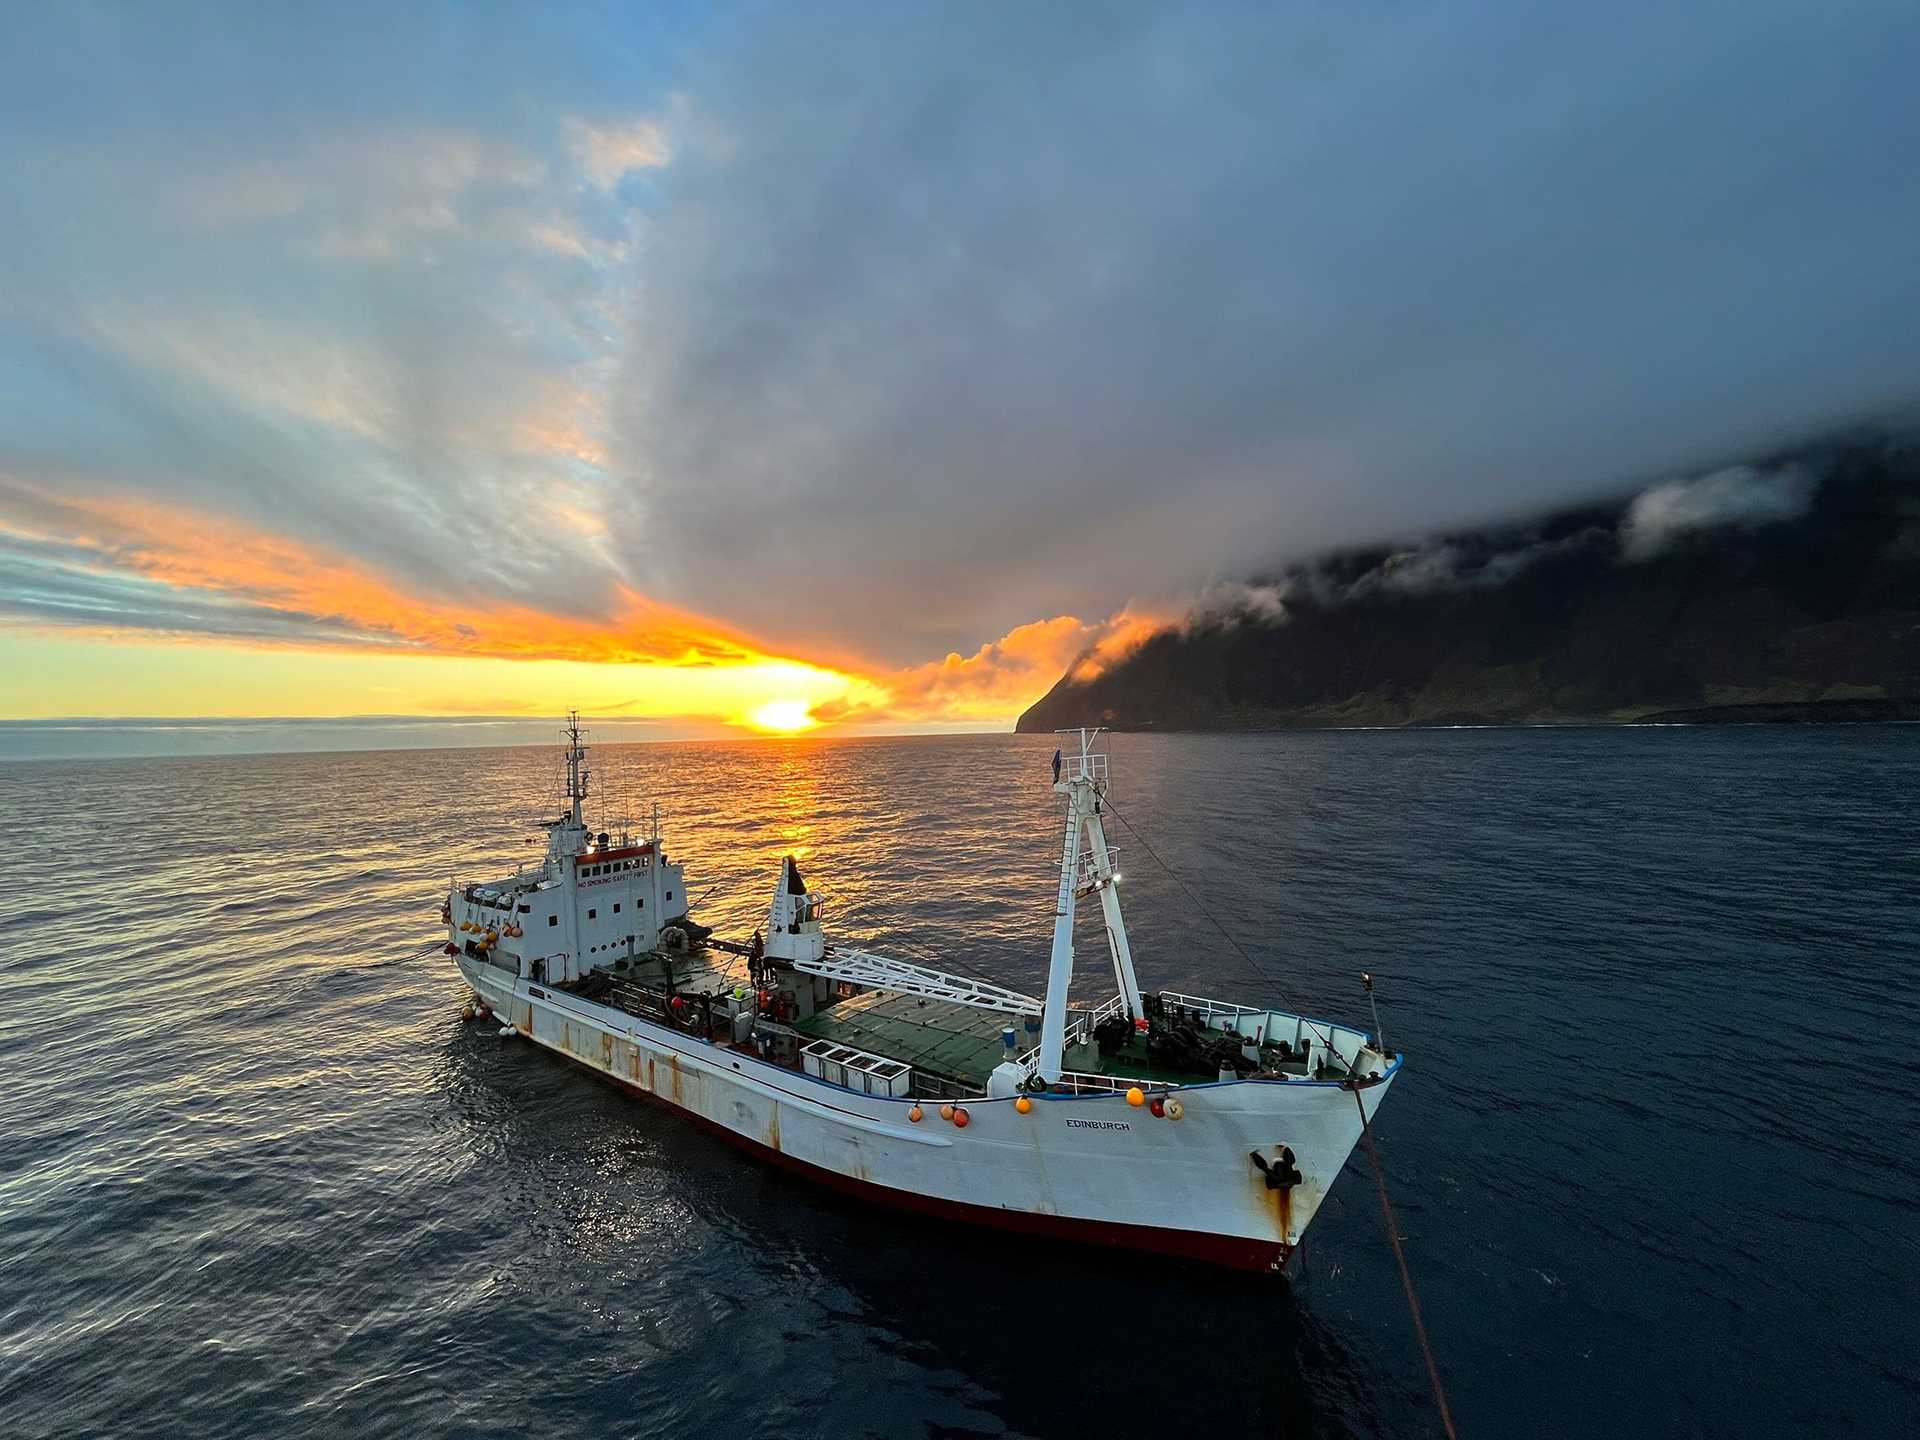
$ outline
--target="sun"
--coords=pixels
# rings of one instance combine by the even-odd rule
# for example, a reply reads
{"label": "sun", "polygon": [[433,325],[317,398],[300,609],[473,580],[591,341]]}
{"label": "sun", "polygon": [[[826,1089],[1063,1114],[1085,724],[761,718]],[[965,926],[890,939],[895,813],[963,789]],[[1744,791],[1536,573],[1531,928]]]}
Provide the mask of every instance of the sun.
{"label": "sun", "polygon": [[760,730],[777,733],[795,733],[815,727],[820,723],[810,712],[810,702],[803,699],[779,699],[767,702],[749,715],[749,723]]}

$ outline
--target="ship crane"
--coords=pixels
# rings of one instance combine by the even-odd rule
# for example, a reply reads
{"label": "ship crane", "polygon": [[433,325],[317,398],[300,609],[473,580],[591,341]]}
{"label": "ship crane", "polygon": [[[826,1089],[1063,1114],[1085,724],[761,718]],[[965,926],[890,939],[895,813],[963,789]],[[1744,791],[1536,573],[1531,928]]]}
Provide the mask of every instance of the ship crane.
{"label": "ship crane", "polygon": [[867,988],[875,988],[1017,1016],[1039,1016],[1043,1006],[1038,999],[984,980],[950,973],[872,952],[828,944],[821,920],[823,901],[807,887],[792,856],[784,857],[769,914],[765,956],[770,962],[806,974]]}
{"label": "ship crane", "polygon": [[978,1009],[1025,1017],[1040,1016],[1044,1007],[1039,999],[978,979],[940,971],[876,953],[830,946],[822,957],[796,959],[782,962],[801,972],[848,983],[926,998],[950,1001]]}
{"label": "ship crane", "polygon": [[[1099,893],[1111,959],[1124,1008],[1130,1021],[1137,1023],[1145,1016],[1119,898],[1113,853],[1107,843],[1101,805],[1108,783],[1108,756],[1092,749],[1099,727],[1058,731],[1078,737],[1078,754],[1056,754],[1054,791],[1068,797],[1057,901],[1037,1072],[1048,1085],[1057,1081],[1063,1071],[1068,995],[1073,975],[1075,906],[1083,881]],[[1088,864],[1083,866],[1080,847],[1084,833]]]}

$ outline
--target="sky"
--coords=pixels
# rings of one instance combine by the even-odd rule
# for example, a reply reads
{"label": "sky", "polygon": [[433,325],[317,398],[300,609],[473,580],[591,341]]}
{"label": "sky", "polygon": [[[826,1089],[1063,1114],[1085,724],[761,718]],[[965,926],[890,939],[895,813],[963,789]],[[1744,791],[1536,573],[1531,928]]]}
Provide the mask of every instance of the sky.
{"label": "sky", "polygon": [[1115,654],[1221,585],[1304,555],[1671,481],[1820,430],[1911,406],[1920,388],[1919,6],[1745,4],[1350,6],[57,5],[0,11],[0,667],[0,717],[544,717],[568,706],[668,733],[1005,727],[1082,653]]}

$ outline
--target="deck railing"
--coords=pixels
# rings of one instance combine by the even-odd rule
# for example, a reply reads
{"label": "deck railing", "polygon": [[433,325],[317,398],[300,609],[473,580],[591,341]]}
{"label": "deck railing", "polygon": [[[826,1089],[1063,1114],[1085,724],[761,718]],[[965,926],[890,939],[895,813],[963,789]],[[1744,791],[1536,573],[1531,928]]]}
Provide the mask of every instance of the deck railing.
{"label": "deck railing", "polygon": [[[1124,1006],[1123,997],[1115,994],[1089,1011],[1070,1012],[1064,1031],[1064,1042],[1066,1046],[1091,1043],[1094,1029],[1105,1020],[1123,1013]],[[1031,1070],[1037,1062],[1041,1047],[1035,1046],[1016,1054],[1015,1060]]]}
{"label": "deck railing", "polygon": [[1167,1003],[1208,1015],[1225,1014],[1237,1015],[1274,1013],[1264,1007],[1250,1006],[1177,992],[1161,992],[1161,998]]}
{"label": "deck railing", "polygon": [[1058,1081],[1052,1089],[1056,1091],[1064,1090],[1076,1094],[1123,1094],[1136,1086],[1150,1094],[1161,1093],[1177,1087],[1165,1081],[1156,1081],[1126,1076],[1111,1076],[1080,1072],[1063,1071]]}
{"label": "deck railing", "polygon": [[[1077,864],[1076,893],[1083,896],[1098,888],[1101,877],[1095,854],[1092,850],[1082,851]],[[1108,867],[1118,879],[1119,848],[1108,846]]]}

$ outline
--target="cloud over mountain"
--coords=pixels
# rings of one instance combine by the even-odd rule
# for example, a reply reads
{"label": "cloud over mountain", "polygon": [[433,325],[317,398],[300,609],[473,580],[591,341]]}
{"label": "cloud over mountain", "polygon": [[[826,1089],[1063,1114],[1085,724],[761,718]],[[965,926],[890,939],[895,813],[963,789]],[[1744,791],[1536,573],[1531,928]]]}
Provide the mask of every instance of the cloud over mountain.
{"label": "cloud over mountain", "polygon": [[[348,568],[387,595],[431,595],[438,614],[540,616],[565,638],[617,632],[634,613],[690,618],[753,649],[880,677],[943,716],[1011,705],[1044,637],[1107,661],[1198,591],[1214,609],[1285,611],[1277,590],[1230,588],[1319,551],[1577,501],[1630,478],[1692,473],[1813,428],[1909,401],[1920,366],[1920,175],[1911,76],[1920,16],[1896,6],[1817,10],[1764,0],[1732,14],[1635,5],[1584,14],[1502,3],[1467,11],[1000,7],[476,10],[463,6],[259,13],[14,7],[0,22],[0,183],[14,203],[0,250],[0,471],[36,495],[206,517]],[[294,597],[270,616],[188,576],[81,567],[15,538],[0,583],[9,632],[197,630],[251,645],[331,624]],[[1714,515],[1792,505],[1791,483],[1730,476],[1649,500],[1632,533],[1650,554]],[[1488,583],[1527,559],[1413,550],[1365,582],[1399,590]]]}

